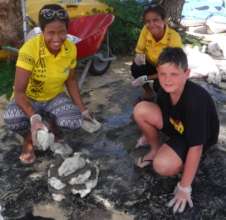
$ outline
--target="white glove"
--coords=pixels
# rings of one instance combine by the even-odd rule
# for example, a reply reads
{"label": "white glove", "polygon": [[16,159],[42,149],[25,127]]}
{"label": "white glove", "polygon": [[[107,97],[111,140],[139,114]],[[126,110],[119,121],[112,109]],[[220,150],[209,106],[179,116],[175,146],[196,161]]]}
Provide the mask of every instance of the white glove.
{"label": "white glove", "polygon": [[139,66],[140,65],[145,65],[146,61],[145,56],[145,54],[136,54],[134,60],[135,64]]}
{"label": "white glove", "polygon": [[86,131],[90,133],[92,133],[100,129],[101,127],[101,123],[97,121],[91,113],[87,110],[86,110],[82,112],[82,117],[83,119],[81,127]]}
{"label": "white glove", "polygon": [[191,186],[187,187],[182,187],[179,182],[175,188],[174,193],[174,198],[168,203],[168,207],[173,207],[173,211],[174,213],[178,212],[181,213],[183,212],[185,208],[187,203],[188,203],[191,209],[193,207],[193,203],[191,198],[191,194],[192,190]]}
{"label": "white glove", "polygon": [[141,76],[136,79],[132,81],[132,84],[134,87],[143,86],[144,84],[149,82],[147,75],[142,75],[144,76]]}
{"label": "white glove", "polygon": [[30,117],[31,130],[32,142],[34,146],[37,146],[37,131],[40,129],[45,129],[46,126],[43,124],[41,116],[39,114],[35,114]]}
{"label": "white glove", "polygon": [[84,110],[82,113],[81,111],[82,117],[83,120],[87,120],[92,121],[93,120],[93,116],[92,115],[89,111],[88,109]]}
{"label": "white glove", "polygon": [[50,133],[49,133],[48,129],[42,121],[42,119],[40,115],[39,114],[35,114],[30,117],[31,129],[32,141],[33,145],[38,147],[39,149],[44,150],[44,151],[48,149],[48,147],[54,143],[54,134]]}

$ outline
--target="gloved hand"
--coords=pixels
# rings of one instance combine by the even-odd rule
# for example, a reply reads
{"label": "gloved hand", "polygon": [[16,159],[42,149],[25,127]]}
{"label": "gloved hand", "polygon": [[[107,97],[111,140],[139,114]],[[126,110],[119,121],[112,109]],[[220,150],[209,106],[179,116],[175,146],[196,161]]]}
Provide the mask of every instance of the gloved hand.
{"label": "gloved hand", "polygon": [[35,114],[30,117],[31,128],[31,132],[33,145],[37,147],[38,149],[46,151],[50,145],[51,146],[54,142],[55,137],[53,133],[49,132],[48,128],[46,126],[42,121],[42,119],[40,115],[39,114]]}
{"label": "gloved hand", "polygon": [[148,83],[148,79],[147,75],[142,75],[144,76],[141,76],[136,79],[132,81],[132,85],[135,87],[142,86],[146,83]]}
{"label": "gloved hand", "polygon": [[173,207],[173,211],[174,213],[178,212],[181,213],[183,212],[185,208],[187,203],[188,203],[191,209],[193,207],[193,203],[191,198],[191,194],[192,190],[191,186],[187,187],[182,187],[179,182],[178,183],[174,191],[174,198],[168,203],[168,207]]}
{"label": "gloved hand", "polygon": [[37,144],[37,132],[39,129],[43,129],[43,130],[47,129],[43,122],[42,123],[42,119],[40,115],[39,114],[35,114],[31,116],[30,119],[31,129],[31,133],[33,145],[37,146],[38,142]]}
{"label": "gloved hand", "polygon": [[93,116],[89,111],[87,108],[86,111],[85,109],[82,113],[81,111],[82,117],[82,119],[85,120],[92,121],[93,120]]}
{"label": "gloved hand", "polygon": [[145,54],[136,54],[134,60],[135,64],[139,66],[140,65],[145,65],[146,61],[145,56]]}

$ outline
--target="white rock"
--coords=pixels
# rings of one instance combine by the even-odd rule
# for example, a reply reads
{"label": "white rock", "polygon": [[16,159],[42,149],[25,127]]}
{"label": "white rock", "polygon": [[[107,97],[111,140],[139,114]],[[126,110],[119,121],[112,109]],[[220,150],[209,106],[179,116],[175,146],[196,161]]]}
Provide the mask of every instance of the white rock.
{"label": "white rock", "polygon": [[37,145],[38,149],[45,151],[51,146],[55,143],[54,142],[55,137],[53,133],[49,132],[47,128],[45,129],[39,129],[37,132]]}
{"label": "white rock", "polygon": [[101,128],[101,123],[99,122],[94,118],[91,120],[83,120],[82,123],[81,128],[90,133],[93,133],[97,131]]}
{"label": "white rock", "polygon": [[215,38],[214,41],[213,41],[208,44],[208,48],[207,49],[208,53],[212,55],[213,56],[218,57],[216,58],[226,59],[226,45],[225,36],[219,36]]}
{"label": "white rock", "polygon": [[62,189],[67,185],[63,183],[62,184],[61,180],[60,180],[55,177],[52,177],[48,179],[48,184],[52,187],[57,190],[60,190]]}
{"label": "white rock", "polygon": [[59,202],[63,200],[64,198],[65,200],[65,196],[62,194],[58,194],[52,193],[52,196],[53,200]]}
{"label": "white rock", "polygon": [[86,164],[86,163],[84,159],[80,157],[80,153],[75,153],[73,157],[70,157],[65,160],[64,161],[58,169],[58,175],[61,176],[67,176],[75,172],[79,169],[83,168]]}
{"label": "white rock", "polygon": [[73,150],[71,148],[68,144],[58,143],[54,143],[54,144],[50,146],[51,151],[55,153],[53,154],[59,154],[64,158],[65,158],[72,154]]}
{"label": "white rock", "polygon": [[208,82],[211,83],[218,85],[221,81],[222,78],[219,70],[215,62],[212,57],[211,57],[207,54],[201,52],[196,48],[192,48],[187,46],[187,47],[184,48],[186,55],[187,53],[188,61],[188,65],[191,71],[190,73],[190,77],[193,78],[202,78],[207,77]]}
{"label": "white rock", "polygon": [[91,192],[91,188],[87,189],[80,189],[82,190],[77,189],[73,189],[71,190],[72,194],[77,195],[75,194],[79,194],[81,198],[83,198]]}
{"label": "white rock", "polygon": [[216,15],[214,15],[210,17],[206,20],[206,24],[212,33],[219,33],[226,32],[226,17],[224,16]]}
{"label": "white rock", "polygon": [[87,188],[92,188],[96,187],[98,180],[99,172],[99,168],[96,166],[95,165],[96,171],[96,178],[92,180],[90,180],[85,183]]}
{"label": "white rock", "polygon": [[92,188],[96,187],[98,181],[98,177],[95,178],[95,179],[87,181],[85,184],[88,190],[89,189],[94,189]]}
{"label": "white rock", "polygon": [[219,58],[223,57],[223,53],[222,49],[221,49],[219,44],[216,42],[210,42],[208,45],[207,52],[211,55],[217,58]]}
{"label": "white rock", "polygon": [[91,171],[89,170],[88,170],[83,174],[81,174],[77,176],[70,179],[69,184],[71,185],[80,184],[84,184],[88,179],[91,175]]}
{"label": "white rock", "polygon": [[73,187],[71,191],[74,195],[79,194],[81,198],[82,198],[89,194],[94,187],[96,187],[98,181],[99,171],[98,167],[96,166],[95,166],[97,174],[96,172],[96,178],[91,180],[89,180],[86,182],[85,183],[85,189],[75,189]]}

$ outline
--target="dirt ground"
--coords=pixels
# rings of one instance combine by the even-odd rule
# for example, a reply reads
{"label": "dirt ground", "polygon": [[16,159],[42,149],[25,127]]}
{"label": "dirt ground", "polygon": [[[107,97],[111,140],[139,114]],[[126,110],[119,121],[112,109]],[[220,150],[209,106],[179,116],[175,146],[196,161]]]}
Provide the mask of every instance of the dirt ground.
{"label": "dirt ground", "polygon": [[[187,208],[183,214],[174,215],[166,205],[171,198],[173,190],[180,176],[167,178],[158,176],[151,167],[140,169],[134,166],[134,158],[138,155],[143,154],[147,149],[134,150],[134,146],[140,133],[132,118],[133,105],[136,98],[142,94],[141,89],[134,89],[131,85],[130,66],[132,57],[119,57],[112,64],[108,72],[102,76],[89,76],[86,81],[81,91],[83,99],[90,110],[94,112],[96,117],[102,124],[102,129],[95,133],[89,134],[82,130],[67,132],[64,137],[66,142],[75,152],[81,152],[87,155],[89,159],[99,164],[100,174],[97,186],[90,195],[82,199],[76,196],[68,195],[66,200],[56,205],[52,200],[47,183],[47,169],[56,159],[51,152],[39,153],[34,165],[27,167],[22,166],[18,159],[22,145],[12,133],[8,133],[4,127],[0,127],[0,205],[3,209],[3,216],[8,219],[25,220],[34,220],[36,215],[41,220],[58,219],[54,216],[59,208],[66,220],[84,220],[89,219],[100,220],[120,220],[183,219],[187,220],[200,219],[225,219],[226,214],[225,209],[226,201],[225,192],[226,162],[225,155],[226,119],[225,115],[226,109],[226,92],[202,81],[198,82],[210,92],[216,103],[221,121],[221,131],[219,142],[202,161],[199,171],[193,184],[193,194],[194,209]],[[1,106],[1,113],[5,107],[4,97]]]}

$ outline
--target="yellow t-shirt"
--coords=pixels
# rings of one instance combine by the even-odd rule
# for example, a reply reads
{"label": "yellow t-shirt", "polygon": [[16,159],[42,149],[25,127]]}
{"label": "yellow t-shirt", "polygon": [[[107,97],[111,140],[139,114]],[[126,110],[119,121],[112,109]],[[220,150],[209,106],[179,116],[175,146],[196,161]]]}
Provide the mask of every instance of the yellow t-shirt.
{"label": "yellow t-shirt", "polygon": [[32,73],[26,90],[26,94],[28,97],[37,101],[46,101],[50,100],[56,96],[64,91],[64,84],[67,79],[69,75],[70,70],[76,66],[76,61],[77,51],[75,45],[71,42],[67,40],[64,42],[59,53],[56,56],[50,53],[45,44],[44,39],[42,33],[32,38],[25,43],[19,51],[19,55],[17,61],[16,66],[24,69]]}
{"label": "yellow t-shirt", "polygon": [[163,37],[160,41],[156,42],[156,41],[146,26],[144,26],[140,34],[135,51],[137,52],[135,53],[144,53],[146,56],[147,60],[154,64],[156,64],[160,54],[164,48],[169,47],[182,47],[182,41],[180,35],[174,30],[173,29],[166,26],[165,32]]}

